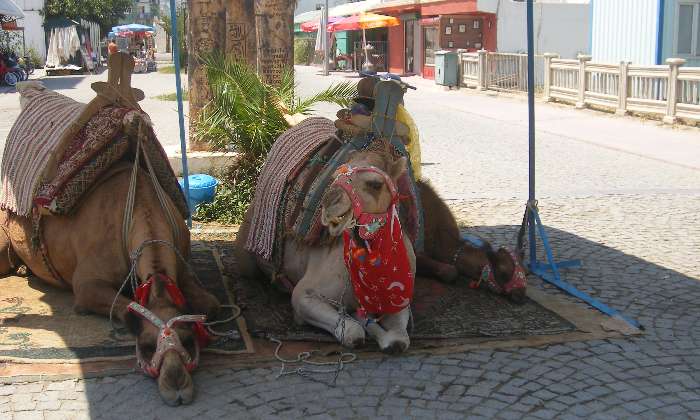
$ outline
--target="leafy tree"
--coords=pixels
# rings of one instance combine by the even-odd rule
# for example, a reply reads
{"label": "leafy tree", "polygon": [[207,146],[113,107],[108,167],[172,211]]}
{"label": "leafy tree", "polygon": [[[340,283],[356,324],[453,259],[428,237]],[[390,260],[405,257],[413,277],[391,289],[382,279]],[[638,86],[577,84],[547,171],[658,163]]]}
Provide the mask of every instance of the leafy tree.
{"label": "leafy tree", "polygon": [[44,15],[47,17],[66,17],[76,20],[81,18],[95,22],[99,24],[105,33],[109,31],[111,27],[117,24],[119,19],[123,17],[133,6],[133,0],[46,0],[44,8]]}
{"label": "leafy tree", "polygon": [[[181,66],[186,69],[187,65],[188,53],[186,45],[186,22],[188,17],[186,5],[177,6],[176,14],[177,18],[177,31],[181,61]],[[172,34],[173,34],[170,15],[166,16],[162,16],[160,20],[160,24],[170,39],[172,39]]]}

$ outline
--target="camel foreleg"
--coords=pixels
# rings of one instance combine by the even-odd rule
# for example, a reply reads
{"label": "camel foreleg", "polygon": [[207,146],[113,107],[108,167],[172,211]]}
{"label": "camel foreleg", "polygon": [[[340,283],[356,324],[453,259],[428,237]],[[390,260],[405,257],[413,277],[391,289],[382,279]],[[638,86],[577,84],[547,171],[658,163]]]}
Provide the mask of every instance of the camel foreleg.
{"label": "camel foreleg", "polygon": [[74,273],[72,284],[75,297],[75,311],[79,313],[93,313],[105,316],[109,316],[114,303],[113,316],[123,322],[125,321],[125,317],[130,300],[120,294],[118,295],[118,290],[111,281],[106,280],[104,272],[100,274],[96,268],[89,267],[84,264],[79,264]]}
{"label": "camel foreleg", "polygon": [[325,330],[332,334],[343,346],[353,348],[364,343],[365,333],[361,325],[352,318],[341,314],[337,309],[333,307],[326,297],[322,296],[312,288],[305,286],[304,277],[295,287],[292,296],[292,303],[296,319]]}
{"label": "camel foreleg", "polygon": [[369,335],[376,340],[381,350],[386,353],[391,354],[400,353],[406,350],[410,344],[410,339],[407,332],[407,326],[411,311],[407,308],[395,314],[389,314],[382,316],[380,320],[369,319],[361,317],[357,314],[353,316],[362,324]]}

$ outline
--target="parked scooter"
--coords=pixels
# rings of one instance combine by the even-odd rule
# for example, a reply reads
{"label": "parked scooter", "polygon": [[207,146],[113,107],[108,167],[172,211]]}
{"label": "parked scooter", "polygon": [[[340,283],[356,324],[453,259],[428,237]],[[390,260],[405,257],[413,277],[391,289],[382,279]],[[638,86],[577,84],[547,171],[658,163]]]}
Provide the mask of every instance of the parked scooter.
{"label": "parked scooter", "polygon": [[27,72],[18,64],[16,57],[13,53],[9,54],[0,53],[0,80],[4,81],[4,83],[10,86],[15,86],[17,82],[27,80],[28,76]]}

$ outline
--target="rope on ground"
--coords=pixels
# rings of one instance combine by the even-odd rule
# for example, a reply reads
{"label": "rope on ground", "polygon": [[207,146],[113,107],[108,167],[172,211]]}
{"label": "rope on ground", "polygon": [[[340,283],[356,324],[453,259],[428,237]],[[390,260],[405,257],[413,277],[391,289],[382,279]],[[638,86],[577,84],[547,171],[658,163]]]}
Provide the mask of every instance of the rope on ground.
{"label": "rope on ground", "polygon": [[[281,340],[270,336],[270,341],[277,344],[274,354],[275,357],[282,365],[277,378],[284,376],[295,374],[308,379],[325,384],[332,387],[335,386],[340,372],[344,370],[346,364],[349,364],[357,360],[357,355],[352,352],[335,352],[330,354],[338,354],[338,360],[330,362],[319,362],[310,360],[315,354],[320,354],[319,350],[306,351],[298,353],[296,359],[285,359],[280,356],[279,352],[283,344]],[[340,334],[339,341],[343,344],[345,335],[346,321],[356,322],[347,312],[343,303],[348,289],[349,281],[346,281],[339,300],[335,300],[321,295],[320,297],[338,310],[338,320],[336,324],[335,331],[340,328]],[[320,380],[312,375],[322,375],[333,374],[333,378],[327,381]],[[287,370],[288,364],[301,364],[301,366],[291,370]],[[329,366],[334,366],[331,368],[326,368]]]}
{"label": "rope on ground", "polygon": [[[314,355],[321,354],[319,350],[306,351],[298,353],[295,359],[285,359],[280,356],[280,351],[283,344],[281,340],[271,337],[270,341],[277,344],[274,353],[275,359],[283,364],[276,378],[295,374],[308,379],[325,384],[332,387],[335,386],[340,372],[344,370],[345,366],[357,360],[357,355],[351,352],[333,352],[338,355],[337,361],[322,362],[311,360]],[[313,375],[327,375],[332,374],[333,378],[327,381],[318,379]],[[293,370],[287,370],[287,365],[302,364]]]}

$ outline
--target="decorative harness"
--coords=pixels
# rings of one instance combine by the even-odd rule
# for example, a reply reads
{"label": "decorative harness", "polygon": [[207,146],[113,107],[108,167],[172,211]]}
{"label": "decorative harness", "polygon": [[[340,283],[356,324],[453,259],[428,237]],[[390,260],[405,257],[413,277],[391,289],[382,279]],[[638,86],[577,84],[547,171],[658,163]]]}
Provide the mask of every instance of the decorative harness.
{"label": "decorative harness", "polygon": [[[400,220],[398,216],[397,205],[400,198],[396,185],[386,173],[373,166],[353,167],[349,165],[343,165],[339,168],[333,184],[343,189],[351,200],[355,224],[343,232],[344,248],[344,259],[359,306],[358,315],[366,319],[369,314],[386,314],[397,313],[409,306],[413,295],[414,279],[403,238]],[[369,213],[364,211],[359,195],[353,188],[351,175],[361,172],[373,172],[383,177],[392,197],[388,210],[384,213]],[[358,243],[349,230],[358,226],[358,235],[363,244]]]}
{"label": "decorative harness", "polygon": [[[151,288],[156,280],[163,282],[168,293],[174,304],[181,310],[185,308],[185,300],[184,296],[173,280],[161,273],[150,275],[148,280],[137,288],[134,296],[136,300],[128,305],[128,310],[149,322],[159,329],[156,349],[150,361],[145,360],[137,343],[136,348],[136,356],[139,367],[148,375],[154,378],[158,377],[166,353],[173,351],[180,357],[188,372],[192,372],[197,366],[199,362],[200,348],[205,347],[209,341],[209,336],[203,323],[206,319],[206,315],[183,315],[177,316],[165,322],[144,306],[148,303]],[[196,338],[195,343],[195,354],[193,358],[182,344],[176,331],[175,326],[190,323]]]}
{"label": "decorative harness", "polygon": [[[502,247],[509,253],[514,265],[514,270],[510,280],[503,287],[495,280],[494,270],[489,262],[482,267],[481,275],[478,280],[473,280],[469,283],[469,287],[474,289],[478,288],[483,284],[492,292],[498,294],[509,294],[515,290],[520,289],[525,289],[527,286],[527,280],[524,269],[517,258],[513,251]],[[485,241],[477,236],[466,234],[461,237],[465,240],[455,253],[452,264],[455,265],[464,248],[465,243],[469,243],[475,247],[483,250],[486,246]]]}

